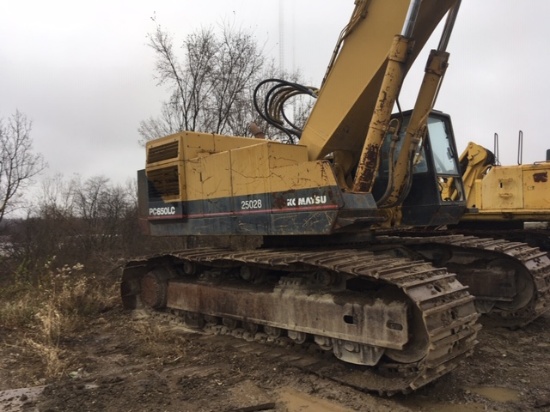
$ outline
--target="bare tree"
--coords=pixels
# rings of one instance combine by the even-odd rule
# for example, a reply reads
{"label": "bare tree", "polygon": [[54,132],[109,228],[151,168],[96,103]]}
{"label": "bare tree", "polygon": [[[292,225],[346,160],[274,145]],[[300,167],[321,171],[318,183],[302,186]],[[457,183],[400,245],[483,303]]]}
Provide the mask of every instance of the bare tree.
{"label": "bare tree", "polygon": [[30,134],[32,126],[32,122],[27,119],[25,115],[18,111],[6,120],[0,119],[0,223],[5,215],[11,212],[19,206],[19,202],[24,188],[30,183],[31,179],[45,168],[45,164],[42,155],[34,153],[32,147],[32,140]]}
{"label": "bare tree", "polygon": [[156,72],[159,85],[167,86],[171,92],[170,99],[163,104],[160,117],[142,121],[139,128],[142,143],[157,137],[186,130],[238,135],[243,135],[253,113],[252,94],[265,61],[262,53],[251,34],[241,30],[237,30],[227,25],[222,26],[219,36],[213,29],[202,29],[189,35],[183,43],[184,59],[181,63],[174,52],[172,37],[158,25],[155,32],[149,36],[149,44],[155,52],[157,60]]}
{"label": "bare tree", "polygon": [[149,35],[149,44],[155,52],[158,84],[168,87],[170,98],[163,104],[160,116],[139,123],[140,144],[156,138],[186,130],[242,136],[250,135],[248,127],[252,121],[264,132],[268,139],[289,143],[295,143],[311,110],[316,92],[314,87],[301,86],[302,81],[299,71],[288,73],[276,68],[272,60],[266,59],[252,34],[225,24],[217,31],[210,29],[201,29],[189,35],[182,45],[184,57],[181,63],[174,50],[172,37],[158,24],[155,32]]}

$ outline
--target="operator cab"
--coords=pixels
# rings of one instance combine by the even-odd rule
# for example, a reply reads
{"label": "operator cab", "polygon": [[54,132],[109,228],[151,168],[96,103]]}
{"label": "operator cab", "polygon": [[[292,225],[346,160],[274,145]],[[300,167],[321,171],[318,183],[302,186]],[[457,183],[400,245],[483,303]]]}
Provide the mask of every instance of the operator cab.
{"label": "operator cab", "polygon": [[[413,177],[411,185],[402,207],[402,223],[406,225],[419,226],[434,226],[448,224],[453,220],[457,222],[465,211],[466,203],[456,150],[456,146],[450,116],[441,112],[433,111],[430,115],[427,122],[427,132],[419,152],[414,156],[413,165]],[[374,187],[373,193],[376,201],[382,197],[387,187],[390,173],[389,166],[391,140],[392,136],[388,133],[381,150],[381,162],[380,171]],[[393,159],[397,159],[412,112],[408,111],[392,116],[401,120],[401,128]]]}

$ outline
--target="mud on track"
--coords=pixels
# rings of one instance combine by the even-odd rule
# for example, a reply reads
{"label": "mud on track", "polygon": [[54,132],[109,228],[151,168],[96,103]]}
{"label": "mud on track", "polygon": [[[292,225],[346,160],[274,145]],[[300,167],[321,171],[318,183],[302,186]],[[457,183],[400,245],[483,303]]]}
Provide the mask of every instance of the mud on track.
{"label": "mud on track", "polygon": [[[360,391],[308,370],[307,361],[312,355],[309,351],[265,346],[233,337],[199,333],[143,314],[126,312],[116,308],[92,322],[87,330],[75,336],[69,336],[60,344],[69,366],[62,378],[51,381],[40,381],[41,371],[36,360],[19,353],[15,335],[3,336],[0,351],[0,399],[0,411],[255,411],[263,410],[280,411],[495,411],[550,410],[550,314],[546,314],[524,329],[515,331],[487,326],[480,332],[475,354],[458,369],[411,395],[386,398]],[[34,391],[9,392],[5,390],[37,386]]]}

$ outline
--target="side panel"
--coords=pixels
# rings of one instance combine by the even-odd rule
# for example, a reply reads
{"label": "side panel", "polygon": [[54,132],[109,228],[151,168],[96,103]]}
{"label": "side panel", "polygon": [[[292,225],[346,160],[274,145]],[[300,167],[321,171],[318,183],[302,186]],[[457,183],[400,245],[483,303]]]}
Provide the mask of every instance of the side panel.
{"label": "side panel", "polygon": [[546,211],[547,214],[550,214],[550,183],[549,179],[550,163],[544,163],[537,165],[532,165],[524,166],[523,175],[524,208],[528,210],[532,209]]}
{"label": "side panel", "polygon": [[214,147],[214,135],[210,134],[204,134],[187,132],[178,134],[178,136],[181,142],[181,160],[187,161],[194,158],[206,156],[215,152]]}
{"label": "side panel", "polygon": [[189,160],[184,163],[183,164],[185,171],[185,175],[179,178],[186,181],[185,185],[186,189],[185,196],[181,196],[183,201],[190,200],[186,203],[188,206],[185,212],[187,214],[203,214],[203,202],[191,202],[191,200],[203,198],[203,190],[201,168],[202,167],[201,158],[197,157]]}
{"label": "side panel", "polygon": [[[333,229],[342,203],[337,187],[326,186],[313,189],[294,190],[281,193],[261,193],[243,196],[220,198],[216,199],[216,208],[209,208],[210,201],[204,200],[165,203],[161,201],[149,202],[149,213],[147,217],[150,233],[157,236],[188,235],[280,235],[330,234]],[[277,205],[272,208],[267,205]]]}
{"label": "side panel", "polygon": [[232,196],[232,178],[230,152],[223,152],[214,154],[210,156],[200,158],[200,176],[202,188],[202,212],[206,214],[215,214],[225,212],[226,208],[224,199]]}
{"label": "side panel", "polygon": [[269,146],[266,144],[259,144],[254,146],[232,150],[226,153],[231,153],[231,168],[230,172],[233,184],[232,189],[233,196],[241,196],[250,194],[267,193],[269,190],[270,166],[269,155]]}
{"label": "side panel", "polygon": [[469,206],[472,207],[467,214],[461,220],[470,221],[489,222],[498,221],[500,226],[506,224],[508,228],[515,224],[522,228],[523,222],[534,221],[550,221],[550,184],[549,180],[550,162],[541,162],[536,164],[513,166],[493,166],[484,177],[476,180],[475,201],[469,198]]}
{"label": "side panel", "polygon": [[481,193],[482,195],[481,209],[486,210],[494,209],[505,210],[519,209],[523,208],[523,193],[522,172],[520,168],[516,167],[511,168],[505,167],[493,167],[487,174],[483,180]]}
{"label": "side panel", "polygon": [[[200,141],[193,136],[182,136],[180,142],[184,152],[192,149],[194,154],[202,154],[194,158],[184,160],[185,154],[172,162],[157,164],[148,167],[148,174],[158,176],[169,176],[174,179],[173,175],[157,173],[157,169],[167,170],[171,167],[178,167],[177,177],[181,188],[178,199],[161,195],[155,187],[163,189],[168,185],[159,179],[149,181],[150,188],[149,193],[157,194],[149,198],[149,220],[152,235],[203,235],[212,234],[281,235],[304,234],[328,234],[333,230],[339,210],[344,204],[329,162],[307,162],[307,150],[304,146],[289,145],[266,141],[218,136],[214,136],[212,140],[217,147],[231,149],[206,155],[199,145]],[[243,147],[238,146],[244,139],[247,144]],[[211,142],[206,135],[207,140],[206,147]]]}

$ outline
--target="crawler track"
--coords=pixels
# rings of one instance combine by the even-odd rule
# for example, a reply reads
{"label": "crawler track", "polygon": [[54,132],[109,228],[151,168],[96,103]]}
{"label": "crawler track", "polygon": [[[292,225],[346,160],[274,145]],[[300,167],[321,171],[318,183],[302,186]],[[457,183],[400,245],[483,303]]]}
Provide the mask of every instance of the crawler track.
{"label": "crawler track", "polygon": [[[479,327],[472,295],[444,268],[435,268],[429,263],[377,254],[365,249],[338,248],[327,250],[291,250],[263,249],[237,252],[220,249],[187,250],[128,262],[124,270],[121,291],[125,307],[131,309],[147,306],[182,317],[188,325],[229,333],[249,339],[273,341],[284,339],[300,344],[313,341],[326,351],[332,351],[342,362],[333,357],[305,361],[303,367],[322,376],[328,370],[331,378],[354,387],[383,394],[406,393],[421,387],[454,369],[474,348]],[[345,326],[317,319],[343,310],[353,306],[352,315],[343,315]],[[402,307],[406,308],[406,326],[391,323]],[[397,340],[404,335],[406,342],[400,347],[392,346],[393,335]],[[280,314],[286,316],[286,324],[281,328]],[[377,319],[364,319],[375,313]]]}
{"label": "crawler track", "polygon": [[469,236],[487,237],[494,238],[501,238],[513,242],[520,242],[528,244],[531,246],[537,247],[546,252],[550,252],[550,229],[531,229],[527,228],[519,229],[475,229],[463,228],[459,226],[459,227],[451,229],[451,233],[461,234]]}
{"label": "crawler track", "polygon": [[[502,239],[483,238],[463,235],[432,235],[411,236],[406,232],[399,236],[381,236],[378,240],[385,245],[398,244],[416,250],[438,267],[444,266],[456,273],[460,282],[471,287],[470,291],[478,300],[478,308],[483,312],[487,312],[493,321],[500,326],[515,328],[525,326],[550,309],[550,259],[545,251],[521,242],[512,242]],[[494,292],[494,296],[484,296],[486,291]],[[507,271],[514,270],[513,275],[506,275]],[[509,283],[515,283],[515,287],[511,288]],[[491,261],[496,263],[491,267]],[[501,296],[507,299],[500,300]],[[502,296],[497,295],[501,292]]]}

